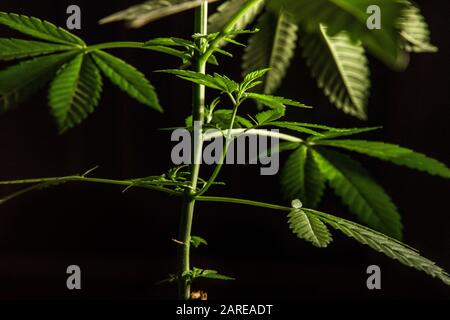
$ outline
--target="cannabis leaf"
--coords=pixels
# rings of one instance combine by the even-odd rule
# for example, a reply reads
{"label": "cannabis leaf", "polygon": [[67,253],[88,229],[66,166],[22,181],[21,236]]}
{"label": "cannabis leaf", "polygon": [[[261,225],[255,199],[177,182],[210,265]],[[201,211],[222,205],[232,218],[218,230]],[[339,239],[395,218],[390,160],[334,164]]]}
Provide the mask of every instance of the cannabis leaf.
{"label": "cannabis leaf", "polygon": [[83,40],[71,33],[46,21],[43,21],[37,18],[11,13],[0,12],[0,23],[20,32],[31,36],[40,39],[58,43],[67,44],[79,47],[84,47],[86,46]]}
{"label": "cannabis leaf", "polygon": [[[324,24],[327,28],[328,35],[333,36],[345,30],[353,41],[360,41],[366,47],[376,56],[390,66],[399,69],[406,67],[407,60],[405,55],[399,46],[399,36],[397,27],[397,23],[402,11],[406,7],[404,3],[400,1],[382,0],[360,0],[356,1],[340,0],[275,0],[268,3],[277,12],[282,8],[291,13],[295,20],[305,27],[309,32],[320,32],[320,25]],[[374,5],[378,6],[382,12],[381,29],[370,30],[366,24],[369,17],[367,13],[367,8]]]}
{"label": "cannabis leaf", "polygon": [[288,14],[282,10],[278,14],[268,11],[262,15],[258,21],[257,28],[261,30],[250,37],[248,46],[245,50],[243,57],[243,73],[247,73],[252,70],[264,68],[270,68],[263,82],[263,86],[256,91],[268,94],[274,93],[281,83],[289,67],[295,51],[297,39],[297,33],[298,27],[290,21]]}
{"label": "cannabis leaf", "polygon": [[312,75],[316,78],[318,85],[336,106],[346,112],[362,119],[366,119],[366,107],[370,84],[368,62],[361,44],[353,42],[345,31],[343,31],[333,36],[328,36],[327,29],[324,25],[320,25],[318,32],[309,33],[305,31],[301,33],[300,42],[304,49],[302,52],[306,59],[308,65],[311,69]]}
{"label": "cannabis leaf", "polygon": [[337,195],[341,197],[344,203],[347,204],[352,212],[357,215],[360,220],[371,227],[398,239],[402,237],[402,227],[399,214],[396,207],[380,185],[371,179],[369,173],[356,161],[347,156],[337,152],[329,150],[320,149],[312,151],[313,156],[318,166],[321,173],[327,180]]}
{"label": "cannabis leaf", "polygon": [[54,75],[58,68],[78,53],[70,51],[69,52],[40,57],[25,61],[10,67],[0,72],[0,111],[6,111],[23,101],[44,86]]}
{"label": "cannabis leaf", "polygon": [[12,39],[0,38],[0,60],[11,60],[42,55],[56,52],[61,51],[66,51],[74,48],[69,45],[59,44],[55,44],[43,42],[26,40],[16,39]]}
{"label": "cannabis leaf", "polygon": [[154,88],[148,81],[143,74],[124,61],[112,55],[100,50],[96,50],[92,55],[99,69],[115,84],[129,95],[138,101],[158,111],[162,112],[162,109],[160,105]]}
{"label": "cannabis leaf", "polygon": [[258,113],[255,117],[258,122],[259,125],[268,124],[272,124],[270,123],[276,120],[277,120],[285,115],[285,108],[283,107],[279,107],[281,108],[276,108],[268,110]]}
{"label": "cannabis leaf", "polygon": [[102,88],[102,79],[98,69],[97,69],[90,56],[85,56],[79,53],[74,59],[66,64],[59,72],[52,82],[49,93],[49,103],[52,109],[52,113],[58,124],[60,133],[80,123],[92,113],[97,105],[100,99]]}
{"label": "cannabis leaf", "polygon": [[363,244],[367,245],[373,249],[384,254],[389,257],[396,260],[405,265],[424,272],[431,276],[439,279],[449,286],[450,284],[450,277],[443,269],[439,267],[432,261],[421,256],[418,251],[400,242],[385,235],[350,221],[314,210],[308,209],[302,209],[308,214],[314,215],[325,223],[342,232],[346,235],[354,239]]}
{"label": "cannabis leaf", "polygon": [[322,140],[315,142],[316,144],[344,149],[360,153],[383,160],[392,162],[399,165],[426,172],[432,175],[437,175],[446,178],[450,178],[450,169],[444,164],[423,154],[414,151],[397,145],[382,142],[359,140]]}
{"label": "cannabis leaf", "polygon": [[259,103],[268,107],[276,109],[285,108],[285,106],[293,106],[303,108],[310,108],[302,103],[285,98],[282,97],[263,94],[253,93],[247,93],[247,97],[252,99]]}
{"label": "cannabis leaf", "polygon": [[196,248],[197,248],[201,245],[208,245],[207,241],[204,239],[200,237],[196,236],[191,236],[191,237],[190,241],[192,245]]}
{"label": "cannabis leaf", "polygon": [[422,16],[418,7],[408,2],[407,7],[403,10],[403,14],[399,21],[400,34],[403,40],[403,47],[406,51],[411,52],[435,52],[439,49],[430,43],[430,34],[429,29],[424,17]]}
{"label": "cannabis leaf", "polygon": [[[242,6],[248,0],[227,0],[218,7],[216,12],[209,17],[209,24],[208,28],[211,33],[220,32],[234,15],[239,11]],[[249,9],[241,18],[236,21],[233,28],[237,30],[244,29],[253,22],[256,17],[262,10],[264,6],[264,1],[260,2]]]}
{"label": "cannabis leaf", "polygon": [[[149,0],[140,4],[134,5],[124,10],[115,13],[100,20],[99,23],[103,24],[120,21],[125,21],[128,27],[135,28],[139,28],[153,21],[184,11],[192,9],[201,5],[204,0]],[[214,2],[219,0],[208,0],[208,2]]]}
{"label": "cannabis leaf", "polygon": [[289,218],[288,222],[290,227],[297,236],[312,243],[315,247],[327,247],[332,240],[331,234],[326,226],[319,218],[314,215],[307,213],[301,209],[294,209],[288,215]]}
{"label": "cannabis leaf", "polygon": [[283,194],[290,200],[298,198],[302,200],[307,207],[315,208],[318,205],[322,197],[325,186],[325,179],[320,170],[311,150],[305,145],[301,145],[291,154],[286,162],[281,175],[281,181]]}

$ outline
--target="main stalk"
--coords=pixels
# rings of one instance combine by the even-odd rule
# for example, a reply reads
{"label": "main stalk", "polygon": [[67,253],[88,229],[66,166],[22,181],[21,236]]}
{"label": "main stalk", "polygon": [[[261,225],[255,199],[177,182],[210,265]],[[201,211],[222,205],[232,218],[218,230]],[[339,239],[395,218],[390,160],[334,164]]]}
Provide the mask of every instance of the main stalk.
{"label": "main stalk", "polygon": [[[193,122],[200,126],[200,130],[194,130],[193,145],[194,150],[193,163],[191,167],[191,179],[190,188],[186,190],[183,198],[183,202],[179,232],[179,240],[181,243],[178,252],[179,275],[178,286],[178,297],[181,301],[190,299],[191,291],[189,280],[182,276],[190,270],[190,247],[192,224],[194,214],[195,202],[194,196],[198,181],[203,145],[202,129],[204,120],[205,94],[205,86],[194,83],[193,92],[193,108],[192,112],[193,118]],[[204,0],[200,6],[195,10],[195,33],[207,35],[208,6],[208,1]],[[194,71],[205,74],[206,70],[206,61],[200,58],[203,52],[196,52],[193,63]],[[200,42],[204,39],[197,39],[199,47],[202,47]]]}

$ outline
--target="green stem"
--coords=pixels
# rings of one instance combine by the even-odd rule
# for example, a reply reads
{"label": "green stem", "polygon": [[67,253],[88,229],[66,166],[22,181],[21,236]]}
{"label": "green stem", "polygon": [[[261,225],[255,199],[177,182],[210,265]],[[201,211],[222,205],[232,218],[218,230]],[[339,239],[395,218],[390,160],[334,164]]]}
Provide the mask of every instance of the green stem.
{"label": "green stem", "polygon": [[[194,83],[193,100],[193,108],[192,112],[193,118],[193,122],[200,126],[200,130],[194,130],[194,159],[191,169],[191,183],[190,188],[186,189],[183,201],[179,232],[179,240],[181,243],[178,252],[179,275],[178,288],[178,298],[181,300],[189,300],[191,294],[190,281],[182,276],[190,270],[190,246],[191,234],[195,205],[195,200],[194,196],[197,186],[202,155],[203,142],[202,129],[204,120],[205,98],[205,86]],[[195,32],[203,35],[207,35],[208,1],[204,0],[201,5],[195,12]],[[195,71],[204,74],[206,73],[206,63],[208,59],[204,60],[200,58],[203,52],[195,54],[193,63]],[[201,42],[204,39],[198,39],[198,44],[201,48]]]}
{"label": "green stem", "polygon": [[197,196],[196,199],[198,201],[210,202],[233,203],[252,206],[265,208],[284,211],[290,211],[293,209],[290,207],[288,207],[271,204],[262,202],[243,199],[226,197],[206,196]]}

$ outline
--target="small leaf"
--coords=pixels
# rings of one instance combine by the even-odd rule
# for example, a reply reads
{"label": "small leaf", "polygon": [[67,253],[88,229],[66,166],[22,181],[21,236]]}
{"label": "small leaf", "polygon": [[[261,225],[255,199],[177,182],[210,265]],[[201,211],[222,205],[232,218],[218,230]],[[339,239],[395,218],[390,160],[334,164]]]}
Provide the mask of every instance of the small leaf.
{"label": "small leaf", "polygon": [[196,236],[191,236],[191,240],[190,241],[192,245],[196,248],[203,244],[204,245],[208,245],[207,241],[204,239],[200,237]]}
{"label": "small leaf", "polygon": [[394,144],[390,144],[382,142],[359,140],[323,140],[315,142],[316,144],[344,149],[360,153],[383,160],[392,162],[399,165],[426,172],[432,175],[440,176],[446,178],[450,178],[450,169],[444,164],[423,154],[414,151]]}
{"label": "small leaf", "polygon": [[98,67],[111,81],[129,95],[145,105],[149,106],[158,111],[162,112],[162,109],[159,103],[157,95],[154,88],[140,71],[136,70],[135,68],[124,61],[114,56],[99,50],[93,52],[92,55]]}
{"label": "small leaf", "polygon": [[255,116],[257,121],[258,121],[259,125],[261,125],[272,122],[277,120],[285,115],[285,107],[280,107],[282,108],[276,108],[265,111],[259,113]]}
{"label": "small leaf", "polygon": [[207,86],[207,87],[221,91],[226,91],[228,88],[218,83],[215,77],[192,71],[186,70],[170,69],[168,70],[161,70],[157,71],[176,75],[177,76],[182,79],[199,84]]}
{"label": "small leaf", "polygon": [[290,227],[297,236],[302,239],[306,240],[310,242],[315,246],[320,248],[327,247],[332,240],[331,234],[328,229],[325,225],[320,219],[313,215],[307,213],[301,209],[296,208],[291,211],[288,216],[289,220],[288,222]]}
{"label": "small leaf", "polygon": [[206,278],[211,279],[222,280],[226,281],[235,280],[235,278],[227,276],[220,274],[215,270],[202,270],[202,272],[196,277],[199,278]]}
{"label": "small leaf", "polygon": [[349,136],[367,132],[369,132],[381,129],[383,127],[363,127],[361,128],[353,128],[347,129],[333,130],[327,132],[323,132],[320,136],[314,137],[313,137],[309,140],[314,141],[328,139],[333,139],[339,137]]}
{"label": "small leaf", "polygon": [[252,99],[268,107],[276,109],[284,108],[286,106],[292,106],[304,108],[311,108],[303,104],[286,98],[276,96],[254,93],[247,93],[247,96]]}
{"label": "small leaf", "polygon": [[43,21],[37,18],[11,13],[0,12],[0,23],[20,32],[31,36],[40,39],[58,43],[67,44],[79,47],[85,47],[85,44],[83,40],[69,32],[61,28],[57,27],[51,23],[46,21]]}

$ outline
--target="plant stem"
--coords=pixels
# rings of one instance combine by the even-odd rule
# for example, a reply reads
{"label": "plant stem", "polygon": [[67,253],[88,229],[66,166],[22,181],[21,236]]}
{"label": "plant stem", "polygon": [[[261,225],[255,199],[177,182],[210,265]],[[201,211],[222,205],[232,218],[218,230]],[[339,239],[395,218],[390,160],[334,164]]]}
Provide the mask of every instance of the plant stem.
{"label": "plant stem", "polygon": [[226,197],[206,196],[197,196],[196,199],[198,201],[211,202],[234,203],[252,206],[260,207],[277,210],[287,211],[291,211],[292,209],[291,207],[281,206],[262,202],[243,199]]}
{"label": "plant stem", "polygon": [[[179,275],[178,286],[178,297],[181,301],[190,299],[191,290],[190,285],[190,281],[182,276],[190,270],[190,246],[192,223],[194,214],[195,202],[194,194],[197,186],[202,155],[203,143],[202,128],[204,120],[205,98],[205,86],[198,84],[194,84],[193,91],[193,108],[192,112],[193,118],[193,122],[200,126],[200,130],[194,130],[194,159],[191,169],[191,183],[190,188],[186,190],[183,200],[182,211],[179,230],[179,240],[181,243],[178,252]],[[204,0],[200,7],[195,10],[195,32],[203,35],[207,35],[208,1]],[[204,52],[195,53],[193,64],[196,72],[206,74],[206,60],[199,59]],[[201,48],[203,39],[198,39],[198,44]]]}

